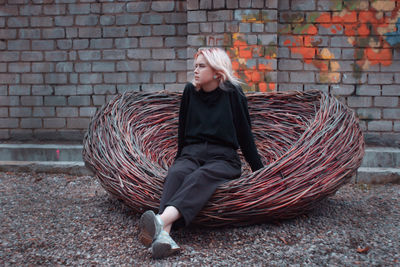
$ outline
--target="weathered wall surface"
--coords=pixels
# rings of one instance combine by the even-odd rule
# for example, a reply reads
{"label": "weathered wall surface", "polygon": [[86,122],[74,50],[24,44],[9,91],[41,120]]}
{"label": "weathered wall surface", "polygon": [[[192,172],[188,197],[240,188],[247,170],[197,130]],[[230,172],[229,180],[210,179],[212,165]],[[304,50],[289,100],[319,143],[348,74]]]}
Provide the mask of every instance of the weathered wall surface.
{"label": "weathered wall surface", "polygon": [[0,0],[0,139],[35,139],[80,140],[85,132],[91,117],[97,109],[116,94],[129,90],[142,91],[161,90],[178,90],[186,81],[186,1],[125,1],[29,0]]}
{"label": "weathered wall surface", "polygon": [[[192,58],[194,53],[199,47],[208,46],[221,46],[225,47],[232,60],[234,70],[245,83],[244,89],[248,91],[267,91],[276,90],[277,74],[277,53],[278,35],[277,31],[278,13],[278,1],[265,1],[188,1],[187,9],[188,27],[188,57]],[[188,60],[188,68],[193,65],[193,60]]]}
{"label": "weathered wall surface", "polygon": [[234,70],[246,84],[243,88],[248,91],[295,90],[306,90],[314,88],[336,95],[359,114],[367,142],[395,145],[400,139],[400,0],[354,0],[345,1],[331,0],[202,0],[172,1],[40,0],[0,0],[0,140],[81,140],[91,117],[97,109],[116,94],[129,90],[140,91],[181,90],[186,82],[192,78],[193,55],[197,48],[205,46],[223,46],[232,58]]}
{"label": "weathered wall surface", "polygon": [[391,0],[379,1],[354,1],[323,0],[291,1],[285,0],[279,2],[279,74],[278,79],[279,89],[295,89],[300,90],[315,88],[332,93],[341,98],[344,103],[356,110],[368,142],[374,142],[400,145],[400,108],[399,104],[400,88],[400,1]]}

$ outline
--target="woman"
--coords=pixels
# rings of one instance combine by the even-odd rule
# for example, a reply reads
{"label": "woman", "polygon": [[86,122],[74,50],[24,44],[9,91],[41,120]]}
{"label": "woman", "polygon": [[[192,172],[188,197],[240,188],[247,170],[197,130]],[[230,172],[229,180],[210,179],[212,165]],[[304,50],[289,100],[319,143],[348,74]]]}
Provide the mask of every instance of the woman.
{"label": "woman", "polygon": [[139,239],[147,247],[151,246],[154,259],[168,256],[180,250],[179,247],[169,235],[172,226],[189,225],[194,218],[206,203],[221,183],[240,177],[241,173],[241,162],[236,150],[240,147],[245,158],[253,171],[260,169],[263,165],[254,142],[247,105],[247,100],[239,84],[238,80],[233,74],[231,61],[225,51],[219,48],[205,48],[198,51],[195,56],[194,71],[194,82],[186,84],[181,101],[179,115],[178,142],[178,151],[173,165],[169,168],[162,192],[159,214],[157,215],[152,211],[147,211],[142,215],[139,225],[140,230]]}

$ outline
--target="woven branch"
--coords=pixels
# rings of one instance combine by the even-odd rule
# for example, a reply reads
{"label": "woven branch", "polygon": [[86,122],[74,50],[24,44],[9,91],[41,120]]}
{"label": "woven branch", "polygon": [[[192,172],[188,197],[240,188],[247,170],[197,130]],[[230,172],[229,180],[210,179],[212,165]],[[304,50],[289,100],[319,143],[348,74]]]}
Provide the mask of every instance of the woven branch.
{"label": "woven branch", "polygon": [[[244,165],[241,177],[221,185],[195,219],[193,223],[211,227],[231,224],[250,224],[295,217],[308,211],[320,200],[336,192],[338,188],[350,179],[360,165],[364,154],[364,141],[358,120],[353,111],[341,103],[335,98],[317,90],[304,92],[288,92],[254,93],[247,94],[249,110],[256,144],[265,167],[252,173],[240,154]],[[91,121],[84,142],[83,158],[87,166],[92,169],[105,189],[110,193],[123,200],[138,213],[148,209],[158,210],[163,181],[168,169],[173,162],[177,148],[178,113],[181,93],[173,92],[145,93],[130,92],[117,96],[98,111]]]}

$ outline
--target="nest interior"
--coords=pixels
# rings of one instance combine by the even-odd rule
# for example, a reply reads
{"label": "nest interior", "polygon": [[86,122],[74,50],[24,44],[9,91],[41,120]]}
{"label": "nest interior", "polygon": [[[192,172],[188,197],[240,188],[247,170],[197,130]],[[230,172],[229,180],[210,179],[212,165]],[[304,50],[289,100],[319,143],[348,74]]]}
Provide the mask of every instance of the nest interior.
{"label": "nest interior", "polygon": [[[305,92],[280,92],[247,94],[249,111],[251,117],[253,134],[264,165],[262,169],[252,173],[242,157],[243,171],[241,178],[222,184],[192,223],[209,226],[220,226],[230,224],[249,224],[294,217],[309,211],[318,201],[333,193],[352,176],[361,163],[364,152],[364,140],[355,113],[335,98],[316,90]],[[177,147],[177,135],[179,104],[181,93],[175,92],[143,93],[130,92],[117,96],[98,111],[91,121],[84,142],[83,158],[87,166],[92,169],[105,189],[113,195],[123,200],[137,212],[141,212],[147,209],[157,210],[162,189],[163,181],[169,167],[173,162]]]}

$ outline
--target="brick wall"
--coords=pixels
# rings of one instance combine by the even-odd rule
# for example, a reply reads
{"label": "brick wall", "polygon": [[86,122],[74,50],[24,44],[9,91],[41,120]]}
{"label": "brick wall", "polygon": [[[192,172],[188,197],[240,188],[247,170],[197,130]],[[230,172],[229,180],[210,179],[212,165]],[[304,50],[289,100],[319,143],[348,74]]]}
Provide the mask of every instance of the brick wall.
{"label": "brick wall", "polygon": [[[246,91],[270,91],[276,89],[277,73],[277,49],[278,37],[277,30],[278,0],[238,1],[187,1],[188,35],[188,57],[193,58],[194,54],[199,47],[210,46],[218,46],[225,47],[232,60],[233,67],[238,75],[245,84],[243,87]],[[189,58],[188,63],[188,69],[191,69],[193,65],[193,60]],[[192,72],[188,72],[189,80],[192,76]]]}
{"label": "brick wall", "polygon": [[197,48],[205,46],[220,46],[225,48],[232,59],[234,68],[240,78],[246,83],[245,91],[304,90],[315,88],[335,95],[356,111],[360,119],[368,143],[399,145],[400,139],[400,1],[392,0],[381,1],[369,0],[350,1],[326,0],[192,0],[185,1],[27,0],[0,0],[0,140],[81,140],[91,117],[97,109],[116,94],[129,90],[140,91],[182,90],[185,83],[192,78],[193,55]]}
{"label": "brick wall", "polygon": [[0,140],[28,140],[32,139],[47,140],[81,140],[91,118],[97,109],[116,94],[129,90],[140,91],[165,90],[177,90],[186,83],[186,36],[187,32],[186,5],[185,1],[132,1],[24,0],[0,0]]}
{"label": "brick wall", "polygon": [[303,90],[314,88],[336,95],[346,104],[357,112],[368,143],[395,145],[400,146],[400,134],[399,130],[400,118],[400,18],[400,1],[392,0],[380,1],[296,0],[279,0],[279,9],[278,90]]}

